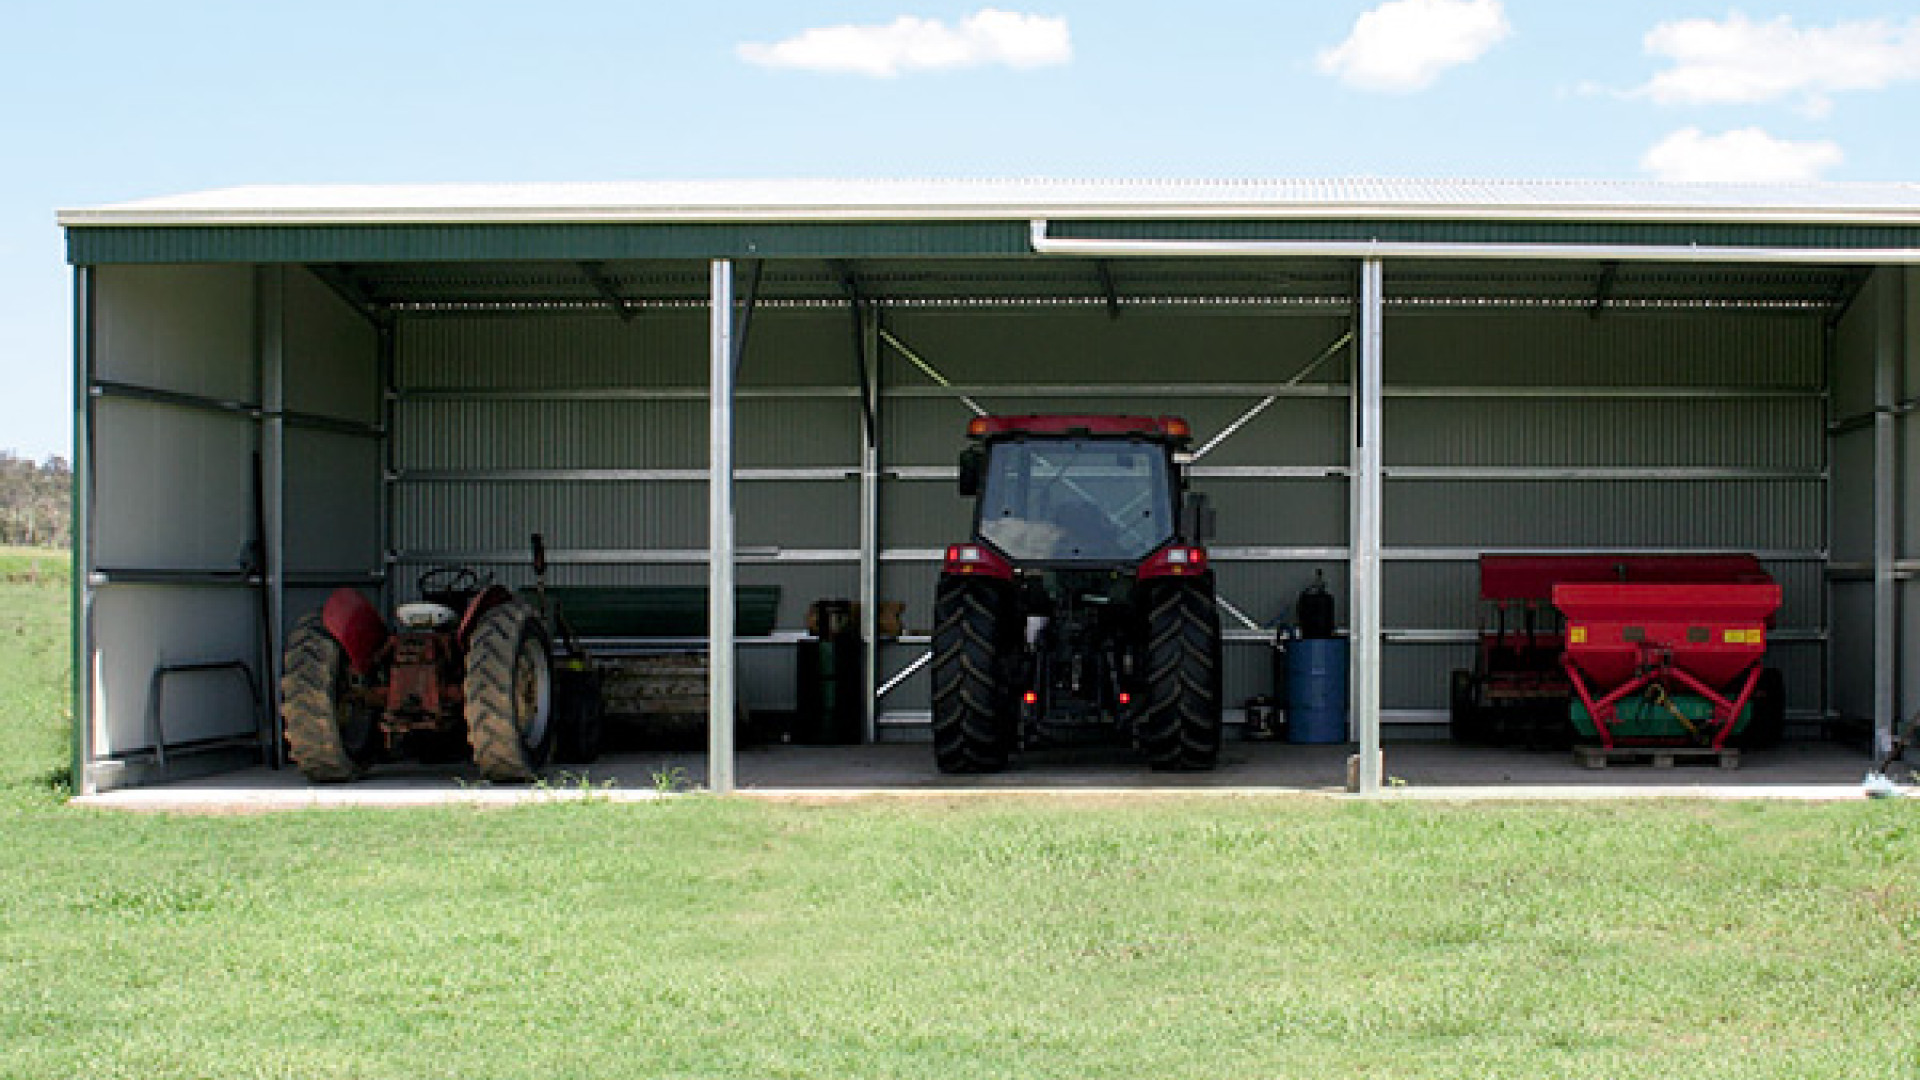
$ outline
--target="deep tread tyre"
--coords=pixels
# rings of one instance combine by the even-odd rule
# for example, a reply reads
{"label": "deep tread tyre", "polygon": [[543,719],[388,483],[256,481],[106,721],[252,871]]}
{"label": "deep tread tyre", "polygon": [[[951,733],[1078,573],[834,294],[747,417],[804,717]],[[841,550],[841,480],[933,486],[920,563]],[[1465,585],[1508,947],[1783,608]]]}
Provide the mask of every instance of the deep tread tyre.
{"label": "deep tread tyre", "polygon": [[546,763],[554,744],[553,687],[549,639],[536,609],[516,601],[499,605],[482,616],[469,641],[464,682],[465,715],[469,745],[483,778],[492,782],[529,782]]}
{"label": "deep tread tyre", "polygon": [[557,761],[568,764],[591,764],[598,760],[602,749],[604,722],[604,703],[599,672],[561,669],[554,672],[556,720],[558,726],[554,756]]}
{"label": "deep tread tyre", "polygon": [[1215,767],[1221,740],[1221,630],[1210,581],[1153,584],[1147,590],[1145,641],[1146,701],[1137,726],[1138,742],[1150,765],[1157,770],[1205,770]]}
{"label": "deep tread tyre", "polygon": [[936,764],[942,773],[985,773],[1006,768],[1013,740],[1013,693],[1007,673],[1020,643],[1014,631],[1014,593],[1003,584],[985,579],[941,578],[934,610],[932,726]]}
{"label": "deep tread tyre", "polygon": [[311,783],[343,783],[359,778],[372,756],[377,730],[372,710],[351,700],[352,677],[345,649],[327,631],[318,613],[301,617],[289,637],[283,665],[281,689],[284,730],[290,759]]}

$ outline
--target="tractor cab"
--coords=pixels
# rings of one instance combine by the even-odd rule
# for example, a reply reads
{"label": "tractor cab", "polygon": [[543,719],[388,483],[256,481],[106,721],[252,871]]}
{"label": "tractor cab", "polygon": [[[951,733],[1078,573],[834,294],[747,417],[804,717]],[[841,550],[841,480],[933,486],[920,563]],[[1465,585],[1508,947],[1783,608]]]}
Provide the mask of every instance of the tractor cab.
{"label": "tractor cab", "polygon": [[[971,540],[948,548],[936,607],[934,720],[938,763],[946,772],[1000,769],[1013,749],[1122,738],[1136,743],[1159,768],[1203,768],[1212,765],[1218,737],[1218,626],[1202,535],[1207,525],[1204,501],[1186,494],[1180,459],[1192,436],[1187,422],[1175,417],[1027,415],[973,419],[960,461],[960,493],[976,500]],[[1151,663],[1153,647],[1170,650],[1176,622],[1187,641],[1173,667]],[[1184,676],[1191,692],[1172,685]]]}

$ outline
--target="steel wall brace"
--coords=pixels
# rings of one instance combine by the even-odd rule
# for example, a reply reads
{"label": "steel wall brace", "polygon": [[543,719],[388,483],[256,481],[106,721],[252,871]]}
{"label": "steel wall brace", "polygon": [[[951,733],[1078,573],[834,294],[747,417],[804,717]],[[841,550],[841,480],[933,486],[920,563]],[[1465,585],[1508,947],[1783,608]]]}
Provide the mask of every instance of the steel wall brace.
{"label": "steel wall brace", "polygon": [[1225,427],[1213,438],[1192,455],[1191,461],[1195,463],[1211,452],[1276,401],[1280,393],[1298,386],[1306,377],[1335,355],[1352,340],[1353,334],[1349,330],[1282,384],[1275,393],[1269,394],[1246,412]]}
{"label": "steel wall brace", "polygon": [[950,391],[977,416],[987,416],[987,410],[971,397],[955,389],[950,381],[937,369],[883,326],[878,332],[879,339],[899,353],[939,386]]}

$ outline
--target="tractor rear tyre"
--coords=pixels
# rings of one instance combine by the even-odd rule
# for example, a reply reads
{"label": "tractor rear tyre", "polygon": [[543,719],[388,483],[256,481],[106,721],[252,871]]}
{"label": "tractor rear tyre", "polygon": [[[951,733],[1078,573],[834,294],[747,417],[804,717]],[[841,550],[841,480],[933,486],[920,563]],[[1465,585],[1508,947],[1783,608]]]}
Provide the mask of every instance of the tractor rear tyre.
{"label": "tractor rear tyre", "polygon": [[1013,698],[1009,669],[1018,652],[1019,638],[1015,626],[1014,593],[1006,584],[982,578],[941,578],[934,610],[932,727],[936,764],[943,774],[996,772],[1006,768],[1013,743]]}
{"label": "tractor rear tyre", "polygon": [[554,744],[553,687],[549,639],[536,609],[517,600],[497,606],[482,616],[469,641],[464,682],[465,712],[468,740],[483,778],[491,782],[529,782],[546,763]]}
{"label": "tractor rear tyre", "polygon": [[317,783],[340,783],[358,779],[373,756],[377,732],[373,709],[352,699],[352,675],[344,648],[328,633],[319,614],[308,614],[299,620],[288,639],[281,683],[284,732],[290,758],[307,780]]}
{"label": "tractor rear tyre", "polygon": [[561,669],[554,670],[556,721],[558,725],[554,755],[559,762],[569,764],[591,764],[600,757],[604,722],[604,703],[599,671]]}
{"label": "tractor rear tyre", "polygon": [[1199,771],[1215,766],[1221,740],[1221,628],[1210,585],[1199,581],[1155,584],[1146,590],[1146,700],[1137,729],[1140,746],[1150,765],[1157,770]]}

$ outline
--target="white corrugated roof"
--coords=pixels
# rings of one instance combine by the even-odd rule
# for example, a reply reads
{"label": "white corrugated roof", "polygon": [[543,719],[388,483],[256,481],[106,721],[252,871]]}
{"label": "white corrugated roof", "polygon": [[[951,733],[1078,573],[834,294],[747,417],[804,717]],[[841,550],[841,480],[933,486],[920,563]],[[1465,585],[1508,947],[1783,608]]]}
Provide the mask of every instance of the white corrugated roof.
{"label": "white corrugated roof", "polygon": [[58,221],[65,226],[99,226],[414,223],[849,221],[1111,217],[1280,218],[1389,218],[1920,224],[1920,183],[1684,184],[1643,181],[1541,181],[1376,179],[1179,181],[1120,180],[834,180],[808,179],[401,185],[277,185],[237,187],[62,211]]}

